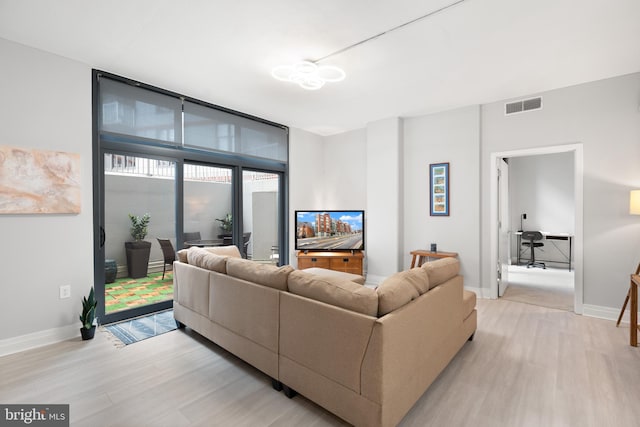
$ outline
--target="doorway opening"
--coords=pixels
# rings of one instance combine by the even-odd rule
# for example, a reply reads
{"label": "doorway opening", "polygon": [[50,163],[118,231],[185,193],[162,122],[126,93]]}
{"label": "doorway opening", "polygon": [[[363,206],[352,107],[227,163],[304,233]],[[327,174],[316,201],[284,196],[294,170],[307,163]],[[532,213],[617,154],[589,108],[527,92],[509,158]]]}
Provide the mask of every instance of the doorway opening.
{"label": "doorway opening", "polygon": [[[582,313],[583,288],[582,269],[582,225],[583,211],[582,194],[583,172],[582,144],[569,145],[521,150],[491,154],[492,167],[491,205],[492,209],[491,234],[492,261],[496,268],[492,269],[491,298],[503,297],[511,300]],[[523,231],[538,231],[543,235],[533,249],[536,262],[541,264],[532,265],[531,242],[523,239]]]}

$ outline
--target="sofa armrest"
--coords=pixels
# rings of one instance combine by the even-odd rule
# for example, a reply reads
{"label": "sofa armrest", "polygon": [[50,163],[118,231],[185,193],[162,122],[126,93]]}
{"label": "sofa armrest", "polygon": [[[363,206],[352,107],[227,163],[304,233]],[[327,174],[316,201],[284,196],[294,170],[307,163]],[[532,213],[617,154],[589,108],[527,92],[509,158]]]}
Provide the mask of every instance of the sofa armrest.
{"label": "sofa armrest", "polygon": [[448,353],[447,343],[462,325],[463,280],[461,276],[455,276],[406,305],[378,319],[375,324],[362,366],[362,395],[372,401],[379,403],[394,401],[410,402],[409,408],[435,378],[441,370],[440,364],[434,361],[440,359],[443,353]]}
{"label": "sofa armrest", "polygon": [[176,261],[174,264],[174,301],[206,317],[209,317],[209,281],[210,271],[199,267]]}

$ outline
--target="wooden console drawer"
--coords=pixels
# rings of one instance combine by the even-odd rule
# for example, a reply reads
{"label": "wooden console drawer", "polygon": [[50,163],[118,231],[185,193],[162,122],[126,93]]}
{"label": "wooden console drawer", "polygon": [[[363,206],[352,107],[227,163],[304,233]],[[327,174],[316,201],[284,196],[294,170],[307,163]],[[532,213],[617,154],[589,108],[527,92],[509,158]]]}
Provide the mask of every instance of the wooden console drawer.
{"label": "wooden console drawer", "polygon": [[322,257],[302,257],[298,256],[298,269],[315,268],[321,268],[330,269],[330,259]]}
{"label": "wooden console drawer", "polygon": [[316,267],[354,274],[363,275],[363,262],[364,254],[358,251],[350,252],[304,252],[300,251],[297,256],[298,260],[298,269],[303,269]]}
{"label": "wooden console drawer", "polygon": [[362,258],[342,257],[344,258],[330,258],[330,269],[333,270],[362,275]]}

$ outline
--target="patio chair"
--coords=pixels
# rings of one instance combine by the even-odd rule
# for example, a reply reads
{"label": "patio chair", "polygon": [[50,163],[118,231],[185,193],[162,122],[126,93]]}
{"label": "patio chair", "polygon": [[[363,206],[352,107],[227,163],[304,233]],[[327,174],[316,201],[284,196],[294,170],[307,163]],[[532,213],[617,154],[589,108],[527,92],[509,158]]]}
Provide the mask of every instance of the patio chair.
{"label": "patio chair", "polygon": [[248,247],[251,236],[251,232],[245,232],[247,233],[243,233],[243,245],[242,252],[243,258],[249,259],[248,258]]}
{"label": "patio chair", "polygon": [[165,239],[157,238],[162,250],[164,259],[163,268],[163,274],[162,279],[164,280],[166,269],[167,264],[172,265],[176,258],[176,254],[171,242],[169,239]]}

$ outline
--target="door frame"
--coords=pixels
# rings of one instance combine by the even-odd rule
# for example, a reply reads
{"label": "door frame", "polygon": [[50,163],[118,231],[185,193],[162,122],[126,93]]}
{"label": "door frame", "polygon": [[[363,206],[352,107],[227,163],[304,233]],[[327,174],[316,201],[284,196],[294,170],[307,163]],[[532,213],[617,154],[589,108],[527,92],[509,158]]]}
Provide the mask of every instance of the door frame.
{"label": "door frame", "polygon": [[[508,267],[511,254],[510,253],[511,249],[510,245],[511,239],[510,231],[511,227],[510,218],[510,210],[509,206],[510,202],[509,185],[509,165],[506,157],[498,157],[496,163],[496,167],[499,172],[497,177],[498,205],[498,214],[497,218],[498,224],[498,247],[497,251],[498,255],[496,267],[500,273],[497,279],[498,297],[503,296],[509,284],[508,273]],[[504,240],[505,244],[501,244]]]}
{"label": "door frame", "polygon": [[497,207],[498,203],[497,184],[498,175],[496,166],[498,159],[570,152],[574,153],[574,165],[575,229],[573,241],[574,258],[574,313],[583,314],[584,281],[583,274],[583,224],[584,214],[583,191],[584,169],[583,146],[580,142],[572,144],[532,148],[500,152],[494,152],[490,154],[490,165],[492,165],[490,172],[490,249],[490,299],[498,299],[497,271],[495,267],[498,261],[498,216]]}

